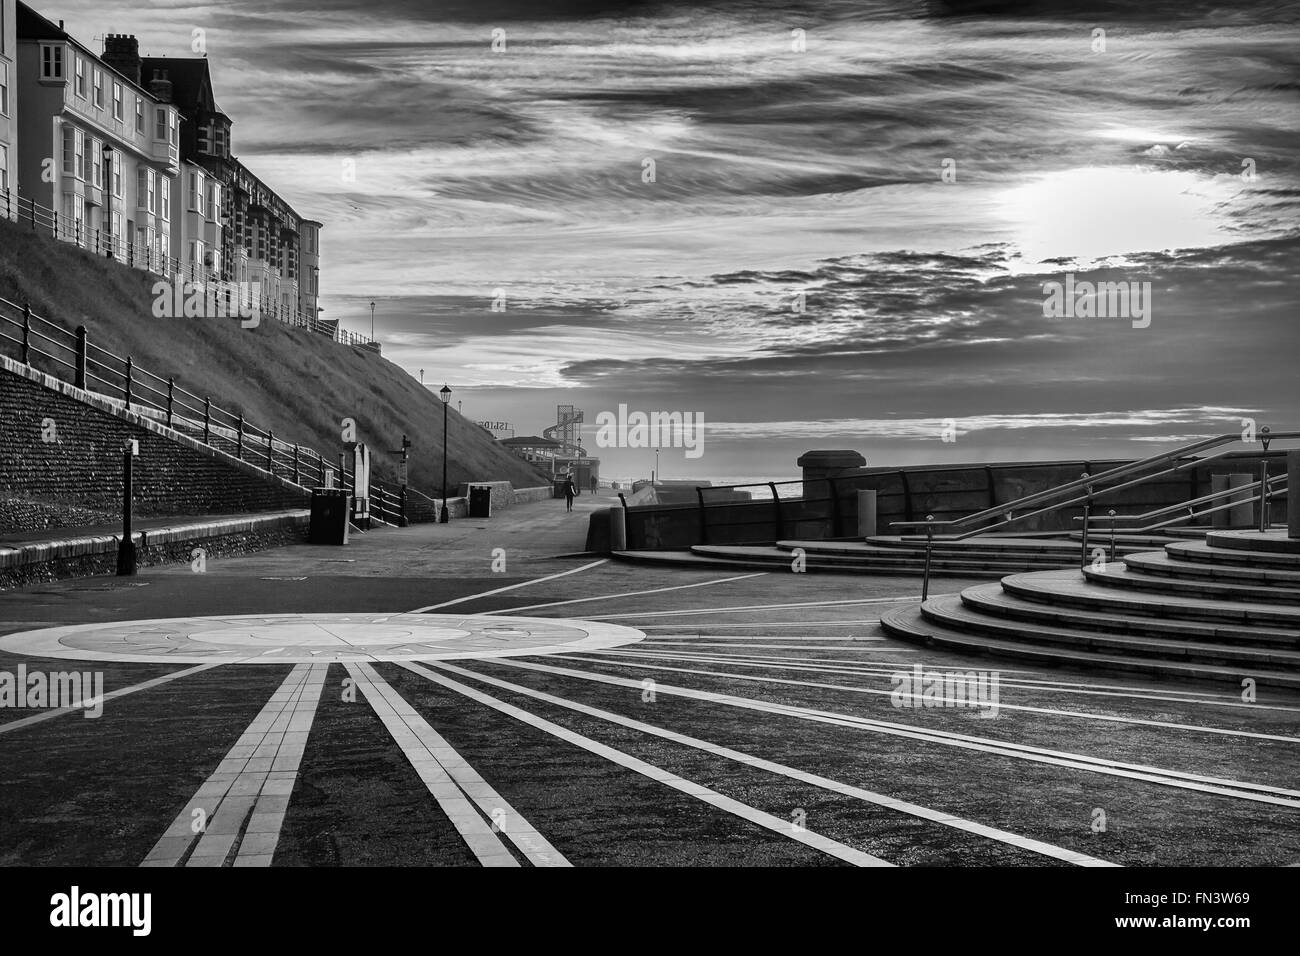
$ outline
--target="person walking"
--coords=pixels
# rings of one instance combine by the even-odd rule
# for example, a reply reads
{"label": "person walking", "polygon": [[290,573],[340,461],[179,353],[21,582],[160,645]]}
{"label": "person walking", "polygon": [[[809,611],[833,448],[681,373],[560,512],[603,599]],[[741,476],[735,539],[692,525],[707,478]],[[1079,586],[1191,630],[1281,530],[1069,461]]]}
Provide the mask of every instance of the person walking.
{"label": "person walking", "polygon": [[596,494],[598,490],[598,480],[596,476],[592,474],[590,481],[590,488],[592,495]]}
{"label": "person walking", "polygon": [[574,499],[576,492],[576,487],[571,475],[566,478],[562,489],[565,497],[568,512],[572,512]]}

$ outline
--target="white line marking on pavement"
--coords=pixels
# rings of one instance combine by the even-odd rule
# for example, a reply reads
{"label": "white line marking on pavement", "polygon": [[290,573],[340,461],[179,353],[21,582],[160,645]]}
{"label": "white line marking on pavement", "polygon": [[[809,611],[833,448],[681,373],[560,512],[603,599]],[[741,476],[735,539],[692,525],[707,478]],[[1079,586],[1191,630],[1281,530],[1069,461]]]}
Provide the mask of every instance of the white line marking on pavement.
{"label": "white line marking on pavement", "polygon": [[698,588],[761,576],[769,572],[757,572],[748,574],[687,584],[640,591],[571,599],[527,606],[483,612],[487,614],[509,614],[571,604],[616,599],[688,589]]}
{"label": "white line marking on pavement", "polygon": [[[389,684],[367,662],[346,665],[407,758],[484,865],[519,866],[517,862],[496,836],[498,826],[535,867],[566,867],[572,865],[500,794]],[[445,787],[449,781],[492,822],[491,828],[464,799],[458,800]],[[480,827],[492,837],[493,845],[483,839]],[[498,857],[503,853],[509,862]]]}
{"label": "white line marking on pavement", "polygon": [[[1237,730],[1084,712],[1078,712],[1009,703],[1000,700],[997,707],[1004,709],[1109,722],[1115,722],[1218,734],[1289,743],[1300,743],[1300,738]],[[789,664],[774,665],[764,661],[748,662],[733,655],[708,657],[701,655],[688,656],[670,653],[601,651],[597,653],[637,660],[679,660],[701,663],[728,664],[783,670],[807,670],[840,673],[869,677],[909,673],[896,667],[891,672],[869,671],[859,668],[821,668]],[[842,685],[679,668],[665,668],[674,671],[743,680],[777,683],[892,697],[898,691]],[[918,701],[924,700],[922,693],[900,695]],[[568,660],[593,660],[565,655]],[[1185,700],[1181,703],[1200,704],[1204,701]]]}
{"label": "white line marking on pavement", "polygon": [[526,586],[541,583],[561,577],[573,574],[607,563],[610,559],[602,559],[583,566],[543,577],[521,582],[477,594],[462,597],[437,604],[419,608],[406,613],[424,613],[457,604],[505,592]]}
{"label": "white line marking on pavement", "polygon": [[[1246,800],[1300,809],[1300,792],[1264,785],[1204,776],[1000,741],[854,716],[656,683],[656,692],[825,723],[847,726],[885,735],[896,736],[1018,759],[1138,780]],[[501,658],[496,661],[509,666],[642,690],[641,681],[608,675]],[[628,664],[639,669],[675,671],[681,669],[647,665]],[[596,663],[610,662],[583,658],[567,658]],[[737,679],[739,675],[721,675]]]}
{"label": "white line marking on pavement", "polygon": [[1086,855],[963,819],[944,812],[931,809],[869,791],[636,720],[611,712],[602,710],[453,665],[436,664],[435,666],[536,699],[625,726],[754,767],[922,819],[1012,845],[1070,863],[1093,866],[1112,866],[1117,865]]}
{"label": "white line marking on pavement", "polygon": [[[790,821],[772,815],[680,777],[623,752],[595,741],[432,671],[418,664],[403,662],[402,666],[428,679],[550,734],[566,742],[601,756],[620,766],[634,771],[757,825],[857,866],[893,866],[886,861],[805,829],[796,829]],[[454,668],[459,673],[473,673]]]}
{"label": "white line marking on pavement", "polygon": [[[194,847],[184,866],[221,867],[235,849],[234,866],[270,866],[329,665],[298,663],[153,848],[141,865],[152,867],[174,867]],[[193,827],[201,819],[200,829],[196,832]]]}
{"label": "white line marking on pavement", "polygon": [[[123,688],[102,695],[101,704],[135,692],[147,690],[159,685],[195,674],[221,665],[217,663],[212,663],[191,667]],[[0,733],[8,732],[72,712],[85,712],[85,706],[79,708],[67,707],[53,709],[30,716],[0,724]]]}

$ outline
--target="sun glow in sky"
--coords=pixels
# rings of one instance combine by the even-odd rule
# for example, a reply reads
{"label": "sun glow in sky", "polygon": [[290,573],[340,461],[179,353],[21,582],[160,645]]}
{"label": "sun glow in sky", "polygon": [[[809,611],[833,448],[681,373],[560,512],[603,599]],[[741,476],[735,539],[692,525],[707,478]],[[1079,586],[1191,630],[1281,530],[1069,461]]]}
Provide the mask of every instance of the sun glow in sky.
{"label": "sun glow in sky", "polygon": [[1078,168],[1049,173],[1005,192],[1005,211],[1013,223],[1014,240],[1025,259],[1026,270],[1048,259],[1070,258],[1084,263],[1141,252],[1159,252],[1217,245],[1232,238],[1228,211],[1242,184],[1235,176],[1208,176],[1198,172],[1131,167]]}

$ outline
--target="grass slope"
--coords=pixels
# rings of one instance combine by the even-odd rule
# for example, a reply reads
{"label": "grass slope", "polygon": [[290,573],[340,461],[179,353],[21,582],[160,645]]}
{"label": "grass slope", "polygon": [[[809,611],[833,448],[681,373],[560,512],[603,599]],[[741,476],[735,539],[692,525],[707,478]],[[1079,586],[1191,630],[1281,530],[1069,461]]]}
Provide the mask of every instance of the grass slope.
{"label": "grass slope", "polygon": [[[374,472],[378,478],[394,480],[402,434],[412,441],[410,475],[411,487],[437,496],[442,480],[443,406],[439,399],[396,365],[374,353],[338,344],[322,335],[266,319],[256,329],[242,329],[236,319],[157,318],[151,313],[154,277],[32,232],[28,226],[0,222],[0,295],[19,305],[28,301],[35,313],[70,330],[85,324],[92,342],[162,377],[175,376],[177,384],[254,423],[286,441],[294,441],[335,457],[341,448],[341,420],[355,419],[358,439],[371,447]],[[545,477],[501,447],[477,425],[448,408],[448,480],[453,487],[461,481],[510,480],[517,488],[547,484]],[[447,368],[442,374],[454,381],[456,371]]]}

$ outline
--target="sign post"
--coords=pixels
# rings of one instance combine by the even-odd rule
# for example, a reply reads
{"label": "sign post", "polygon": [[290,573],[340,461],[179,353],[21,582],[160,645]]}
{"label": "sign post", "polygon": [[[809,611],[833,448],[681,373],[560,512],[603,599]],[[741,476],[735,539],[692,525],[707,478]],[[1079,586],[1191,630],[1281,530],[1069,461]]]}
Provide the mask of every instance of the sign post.
{"label": "sign post", "polygon": [[137,574],[137,553],[132,537],[133,459],[139,455],[138,439],[125,439],[123,451],[123,531],[118,550],[116,572],[117,576],[131,576]]}

